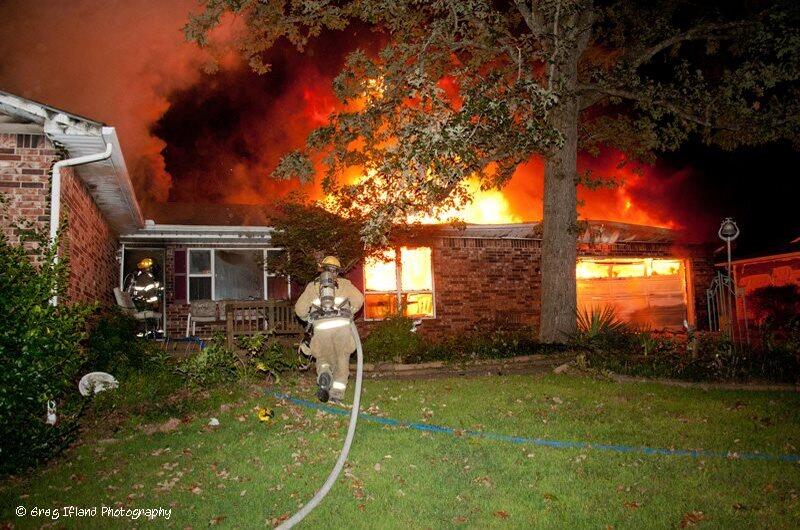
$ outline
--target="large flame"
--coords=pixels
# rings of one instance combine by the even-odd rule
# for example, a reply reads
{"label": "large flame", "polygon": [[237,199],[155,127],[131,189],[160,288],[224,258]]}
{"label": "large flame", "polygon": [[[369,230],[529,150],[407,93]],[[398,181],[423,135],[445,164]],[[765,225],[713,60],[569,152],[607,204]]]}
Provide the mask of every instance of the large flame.
{"label": "large flame", "polygon": [[428,215],[413,219],[425,224],[439,224],[455,218],[467,223],[480,224],[503,224],[523,222],[523,218],[515,214],[509,201],[503,192],[495,189],[481,190],[478,182],[472,181],[467,185],[473,200],[460,208],[451,208],[434,216]]}

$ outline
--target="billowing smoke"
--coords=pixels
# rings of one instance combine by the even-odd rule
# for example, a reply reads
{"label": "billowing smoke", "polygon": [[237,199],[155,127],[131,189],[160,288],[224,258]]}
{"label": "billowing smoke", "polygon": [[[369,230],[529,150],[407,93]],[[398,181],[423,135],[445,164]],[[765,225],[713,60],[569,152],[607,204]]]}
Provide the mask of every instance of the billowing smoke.
{"label": "billowing smoke", "polygon": [[[348,33],[350,45],[342,46],[342,34],[328,34],[314,42],[303,56],[287,46],[279,46],[270,53],[271,73],[256,75],[245,64],[237,63],[214,74],[202,74],[196,84],[172,91],[168,97],[169,107],[151,128],[152,133],[167,144],[163,152],[167,170],[174,179],[169,198],[174,201],[205,201],[250,204],[269,204],[290,190],[300,188],[298,183],[277,182],[269,177],[282,155],[289,151],[303,146],[310,130],[327,122],[328,117],[338,106],[331,87],[332,79],[342,67],[346,55],[360,36],[352,31]],[[316,198],[320,192],[316,186],[303,191]]]}
{"label": "billowing smoke", "polygon": [[[150,133],[149,128],[169,107],[168,94],[192,86],[200,81],[203,65],[210,63],[211,55],[184,41],[181,28],[190,10],[197,7],[195,0],[111,0],[103,2],[84,0],[42,0],[35,2],[21,0],[0,2],[0,87],[7,91],[107,123],[117,128],[140,202],[161,201],[168,199],[172,182],[165,170],[160,152],[165,146],[164,142]],[[220,32],[232,31],[230,26]]]}
{"label": "billowing smoke", "polygon": [[[336,105],[330,82],[342,66],[345,54],[356,47],[376,47],[376,34],[359,27],[317,39],[303,56],[281,44],[269,54],[274,70],[264,76],[253,74],[229,46],[236,31],[236,20],[229,21],[219,30],[210,52],[185,42],[181,30],[189,12],[197,7],[195,0],[113,0],[100,3],[87,0],[42,0],[35,2],[8,0],[0,5],[0,88],[108,123],[117,127],[138,197],[147,213],[159,211],[155,203],[167,201],[210,203],[270,204],[287,191],[301,187],[297,183],[275,182],[268,177],[284,152],[302,146],[309,131],[323,123]],[[596,175],[622,177],[623,187],[581,192],[581,217],[678,227],[695,222],[690,209],[671,199],[676,189],[684,192],[687,184],[684,173],[668,173],[645,167],[639,173],[619,167],[620,155],[609,152],[598,158],[581,158],[581,167],[591,167]],[[536,221],[542,217],[542,161],[534,159],[520,168],[503,192],[515,219]],[[204,68],[214,56],[221,67],[215,74],[205,73]],[[313,197],[320,194],[318,186],[303,190]]]}

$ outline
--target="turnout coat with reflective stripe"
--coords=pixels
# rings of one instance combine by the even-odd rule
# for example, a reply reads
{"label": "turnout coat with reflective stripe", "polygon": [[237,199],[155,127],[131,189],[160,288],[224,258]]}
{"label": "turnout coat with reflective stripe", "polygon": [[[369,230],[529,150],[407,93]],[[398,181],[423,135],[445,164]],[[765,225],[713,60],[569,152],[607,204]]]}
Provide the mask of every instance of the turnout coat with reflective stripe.
{"label": "turnout coat with reflective stripe", "polygon": [[[316,358],[345,354],[349,356],[355,350],[356,346],[349,327],[342,327],[315,331],[310,344],[311,351]],[[309,311],[314,301],[319,298],[319,283],[315,281],[308,284],[296,303],[295,308],[296,313],[303,321],[308,319]],[[354,314],[360,310],[364,302],[363,294],[348,280],[341,277],[337,279],[338,287],[336,293],[337,298],[342,297],[349,299]]]}

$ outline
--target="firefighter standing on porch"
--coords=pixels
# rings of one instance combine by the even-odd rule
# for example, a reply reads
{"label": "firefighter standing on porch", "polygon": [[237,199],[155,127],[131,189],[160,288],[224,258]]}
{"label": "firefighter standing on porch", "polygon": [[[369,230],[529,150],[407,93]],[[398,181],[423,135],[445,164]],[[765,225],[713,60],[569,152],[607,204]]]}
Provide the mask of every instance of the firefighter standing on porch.
{"label": "firefighter standing on porch", "polygon": [[[323,401],[330,399],[335,402],[340,401],[344,395],[349,375],[349,357],[355,351],[356,347],[349,326],[326,329],[317,329],[312,336],[308,347],[309,353],[316,358],[317,383],[319,387],[318,397]],[[338,277],[342,266],[335,256],[328,256],[321,262],[321,269],[333,274],[336,280],[336,301],[348,299],[353,315],[360,310],[364,301],[363,295],[349,280]],[[295,308],[296,313],[302,320],[308,320],[312,306],[320,304],[319,277],[308,284],[296,303]]]}

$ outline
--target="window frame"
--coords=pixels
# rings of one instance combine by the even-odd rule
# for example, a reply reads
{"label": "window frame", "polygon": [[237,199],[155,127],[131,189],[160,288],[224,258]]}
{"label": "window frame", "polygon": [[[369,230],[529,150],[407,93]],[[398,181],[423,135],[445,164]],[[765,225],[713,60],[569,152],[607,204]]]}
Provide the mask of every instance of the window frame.
{"label": "window frame", "polygon": [[[223,301],[216,297],[215,254],[216,250],[260,250],[262,253],[262,260],[264,264],[262,272],[263,300],[269,300],[268,278],[280,276],[274,272],[270,272],[268,265],[268,255],[269,251],[279,251],[284,250],[283,247],[186,247],[186,304],[192,303],[190,288],[190,278],[195,277],[211,277],[211,300],[215,302]],[[190,254],[194,251],[210,251],[210,257],[211,272],[202,274],[190,272]],[[291,277],[287,275],[287,295],[291,300],[292,292],[292,284]]]}
{"label": "window frame", "polygon": [[430,262],[431,286],[431,290],[403,290],[402,285],[402,247],[393,247],[392,249],[395,253],[395,282],[396,288],[392,291],[386,291],[368,290],[366,286],[367,278],[366,262],[362,265],[364,305],[363,320],[375,322],[381,321],[389,317],[379,318],[368,318],[366,308],[368,294],[387,295],[395,295],[397,307],[402,308],[403,294],[425,294],[430,293],[432,298],[432,315],[428,316],[424,316],[406,317],[416,320],[435,320],[437,317],[436,290],[436,286],[433,261],[433,247],[422,246],[407,247],[409,250],[419,248],[429,248],[431,257]]}

